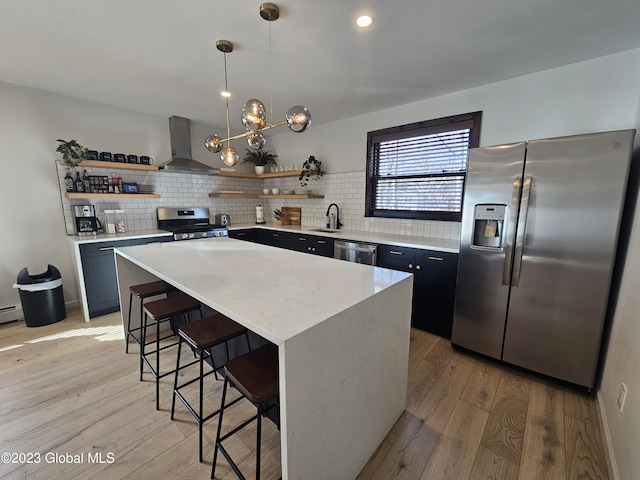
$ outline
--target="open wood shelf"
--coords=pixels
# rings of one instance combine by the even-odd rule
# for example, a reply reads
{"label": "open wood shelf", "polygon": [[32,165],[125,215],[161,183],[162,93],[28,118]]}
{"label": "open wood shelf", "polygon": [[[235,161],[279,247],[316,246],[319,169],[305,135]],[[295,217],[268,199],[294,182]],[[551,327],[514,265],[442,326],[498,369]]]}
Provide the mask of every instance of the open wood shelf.
{"label": "open wood shelf", "polygon": [[228,177],[243,178],[263,179],[268,178],[298,177],[302,170],[297,170],[295,171],[291,171],[268,173],[261,174],[249,173],[241,173],[220,171],[220,176]]}
{"label": "open wood shelf", "polygon": [[109,193],[95,193],[73,192],[65,192],[65,196],[70,199],[87,199],[110,198],[132,199],[135,198],[145,198],[149,199],[154,198],[161,198],[161,194],[145,194],[139,193],[135,194],[117,193],[119,194]]}
{"label": "open wood shelf", "polygon": [[310,194],[280,194],[276,195],[272,194],[256,194],[234,193],[218,193],[214,192],[209,194],[209,197],[230,198],[259,198],[263,199],[276,198],[303,199],[320,199],[324,198],[324,195]]}
{"label": "open wood shelf", "polygon": [[[114,162],[104,161],[84,160],[75,168],[79,169],[89,167],[111,169],[136,170],[143,171],[158,171],[158,166],[154,165],[134,164],[128,163]],[[60,160],[59,165],[66,166],[64,162]]]}

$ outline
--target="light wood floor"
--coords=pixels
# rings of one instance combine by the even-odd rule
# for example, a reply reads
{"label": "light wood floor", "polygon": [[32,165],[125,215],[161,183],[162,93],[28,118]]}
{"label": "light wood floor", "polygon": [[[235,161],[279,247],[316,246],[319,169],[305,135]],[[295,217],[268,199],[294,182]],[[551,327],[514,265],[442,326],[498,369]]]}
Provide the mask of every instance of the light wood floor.
{"label": "light wood floor", "polygon": [[[105,316],[85,324],[77,312],[70,312],[66,320],[47,327],[27,328],[22,321],[0,326],[0,453],[32,454],[33,463],[0,461],[0,479],[208,479],[211,471],[212,444],[218,420],[214,419],[205,424],[205,463],[197,463],[197,425],[179,402],[175,421],[170,420],[172,377],[162,379],[160,411],[155,411],[153,382],[147,373],[143,382],[139,382],[137,349],[133,346],[125,356],[119,314]],[[359,476],[357,480],[422,479],[434,480],[501,479],[525,480],[534,479],[609,479],[594,398],[452,349],[448,341],[418,330],[412,332],[407,409]],[[266,420],[263,447],[263,479],[279,478],[279,434],[273,425]],[[254,428],[247,428],[226,444],[249,479],[253,473]],[[218,405],[222,382],[210,381],[207,390],[208,405],[213,411]],[[252,409],[241,401],[224,420],[234,421],[251,416]],[[235,475],[220,457],[216,479],[235,479]],[[173,362],[173,350],[164,355]]]}

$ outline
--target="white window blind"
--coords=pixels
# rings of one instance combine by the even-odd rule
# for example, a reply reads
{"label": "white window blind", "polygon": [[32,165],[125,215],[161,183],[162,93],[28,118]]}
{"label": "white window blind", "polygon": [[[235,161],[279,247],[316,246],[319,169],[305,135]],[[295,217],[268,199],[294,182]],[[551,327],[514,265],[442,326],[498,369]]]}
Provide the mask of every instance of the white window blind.
{"label": "white window blind", "polygon": [[[402,217],[405,212],[407,218],[434,218],[451,216],[451,220],[459,220],[461,213],[463,192],[467,166],[468,152],[472,142],[473,122],[465,121],[457,124],[428,127],[420,124],[419,128],[411,129],[405,128],[400,131],[385,130],[369,138],[369,178],[368,189],[369,215]],[[415,213],[421,213],[427,216],[415,217]]]}

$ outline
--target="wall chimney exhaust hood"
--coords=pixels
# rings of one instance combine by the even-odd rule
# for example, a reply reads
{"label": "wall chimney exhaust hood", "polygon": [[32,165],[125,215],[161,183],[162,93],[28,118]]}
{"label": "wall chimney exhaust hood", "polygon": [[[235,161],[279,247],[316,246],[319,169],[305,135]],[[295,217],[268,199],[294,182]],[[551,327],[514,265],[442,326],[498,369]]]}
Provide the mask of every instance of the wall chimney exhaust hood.
{"label": "wall chimney exhaust hood", "polygon": [[165,164],[159,166],[159,170],[182,173],[204,174],[211,175],[218,175],[220,170],[209,166],[197,161],[192,158],[190,127],[191,121],[189,119],[172,115],[169,119],[170,133],[170,140],[172,155],[171,160]]}

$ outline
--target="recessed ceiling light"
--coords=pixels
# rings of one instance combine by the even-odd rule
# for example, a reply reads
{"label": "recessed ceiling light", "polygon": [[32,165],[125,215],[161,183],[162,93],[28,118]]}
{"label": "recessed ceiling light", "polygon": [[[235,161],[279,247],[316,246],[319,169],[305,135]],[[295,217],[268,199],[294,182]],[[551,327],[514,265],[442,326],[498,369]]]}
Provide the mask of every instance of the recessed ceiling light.
{"label": "recessed ceiling light", "polygon": [[228,91],[225,90],[221,92],[221,96],[226,98],[231,97],[231,93]]}
{"label": "recessed ceiling light", "polygon": [[362,15],[356,18],[356,25],[361,28],[365,28],[370,26],[373,22],[373,17],[372,17],[368,15]]}

